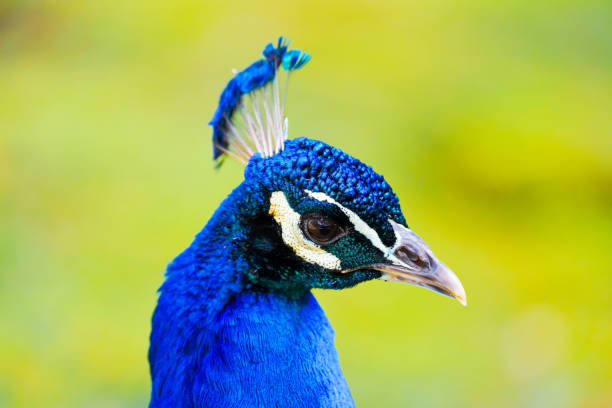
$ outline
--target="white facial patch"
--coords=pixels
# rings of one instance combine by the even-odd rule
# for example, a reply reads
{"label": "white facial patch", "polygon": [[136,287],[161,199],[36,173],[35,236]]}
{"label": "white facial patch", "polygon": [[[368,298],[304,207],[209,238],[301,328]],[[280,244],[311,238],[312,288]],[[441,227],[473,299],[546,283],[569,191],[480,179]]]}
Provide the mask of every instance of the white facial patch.
{"label": "white facial patch", "polygon": [[304,191],[311,197],[319,201],[326,202],[336,205],[349,219],[349,221],[353,224],[354,228],[371,242],[373,246],[379,249],[387,259],[397,264],[408,266],[394,255],[394,248],[390,248],[384,245],[376,231],[372,228],[355,213],[339,203],[332,198],[321,192],[314,192],[307,190]]}
{"label": "white facial patch", "polygon": [[339,258],[332,254],[327,252],[316,244],[306,239],[302,232],[300,225],[300,214],[294,211],[291,207],[282,191],[276,191],[271,194],[269,212],[280,226],[282,238],[285,244],[294,250],[297,256],[310,263],[319,265],[328,269],[341,270],[341,262]]}

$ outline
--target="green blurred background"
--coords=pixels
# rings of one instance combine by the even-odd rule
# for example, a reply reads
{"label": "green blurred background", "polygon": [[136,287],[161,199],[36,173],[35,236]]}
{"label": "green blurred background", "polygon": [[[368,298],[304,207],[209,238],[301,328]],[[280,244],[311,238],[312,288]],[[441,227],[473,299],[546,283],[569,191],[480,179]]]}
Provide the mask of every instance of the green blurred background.
{"label": "green blurred background", "polygon": [[219,170],[212,168],[209,120],[232,67],[240,69],[259,57],[264,45],[283,33],[314,56],[309,66],[293,76],[288,104],[292,138],[304,135],[326,141],[359,158],[384,174],[399,196],[408,222],[456,272],[467,290],[469,307],[420,288],[378,281],[340,292],[320,291],[316,293],[335,328],[342,365],[358,407],[612,407],[612,282],[612,7],[608,1],[354,1],[233,2],[169,1],[3,1],[0,9],[0,407],[145,407],[150,386],[146,358],[150,318],[165,264],[188,245],[222,199],[242,178],[242,166],[229,161]]}

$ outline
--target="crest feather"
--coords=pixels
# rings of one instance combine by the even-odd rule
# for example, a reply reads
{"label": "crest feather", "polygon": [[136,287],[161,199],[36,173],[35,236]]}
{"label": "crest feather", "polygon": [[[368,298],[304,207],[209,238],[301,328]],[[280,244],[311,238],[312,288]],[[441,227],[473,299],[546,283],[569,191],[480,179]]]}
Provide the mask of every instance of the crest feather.
{"label": "crest feather", "polygon": [[[289,41],[280,36],[275,47],[271,42],[263,50],[264,59],[260,59],[238,73],[230,80],[221,94],[218,106],[209,124],[213,127],[213,159],[218,159],[226,154],[246,164],[252,155],[259,153],[265,158],[283,150],[288,131],[288,121],[284,114],[284,110],[290,71],[299,69],[310,60],[310,54],[297,50],[288,50]],[[278,76],[280,65],[286,73],[282,99]]]}

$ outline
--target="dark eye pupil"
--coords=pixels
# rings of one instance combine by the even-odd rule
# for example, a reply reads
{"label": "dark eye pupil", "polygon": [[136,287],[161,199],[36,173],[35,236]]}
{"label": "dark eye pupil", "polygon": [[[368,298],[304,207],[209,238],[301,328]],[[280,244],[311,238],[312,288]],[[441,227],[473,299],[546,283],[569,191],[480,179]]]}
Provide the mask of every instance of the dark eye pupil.
{"label": "dark eye pupil", "polygon": [[315,220],[309,220],[308,225],[307,223],[309,233],[314,237],[323,238],[328,238],[332,236],[335,232],[337,228],[337,225],[325,219],[317,219]]}
{"label": "dark eye pupil", "polygon": [[323,244],[329,243],[342,232],[339,226],[333,219],[325,217],[319,217],[315,218],[311,218],[304,221],[305,232],[308,237],[315,242]]}
{"label": "dark eye pupil", "polygon": [[330,228],[327,226],[319,226],[319,228],[318,233],[323,236],[327,236],[331,234],[331,228]]}

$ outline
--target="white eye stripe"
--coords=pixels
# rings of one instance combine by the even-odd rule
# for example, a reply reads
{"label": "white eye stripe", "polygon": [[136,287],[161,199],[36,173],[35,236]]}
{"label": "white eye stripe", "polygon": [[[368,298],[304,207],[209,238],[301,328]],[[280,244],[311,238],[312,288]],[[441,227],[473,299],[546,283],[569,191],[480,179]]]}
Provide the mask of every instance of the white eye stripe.
{"label": "white eye stripe", "polygon": [[314,243],[305,238],[300,227],[300,214],[294,211],[291,207],[282,191],[276,191],[271,194],[269,212],[281,228],[281,233],[283,241],[301,258],[310,263],[316,264],[328,269],[341,270],[341,262],[339,258],[332,254],[324,250]]}
{"label": "white eye stripe", "polygon": [[386,254],[388,252],[388,248],[382,242],[376,231],[365,222],[355,213],[334,200],[334,199],[321,192],[312,192],[306,189],[306,193],[313,198],[319,201],[326,202],[336,205],[349,219],[349,220],[353,225],[355,229],[371,241],[372,244]]}
{"label": "white eye stripe", "polygon": [[404,263],[393,254],[393,248],[390,248],[384,245],[377,232],[364,221],[355,213],[322,192],[314,192],[307,190],[304,191],[311,197],[319,201],[326,202],[336,205],[349,219],[349,220],[353,225],[356,231],[357,231],[367,238],[372,244],[372,245],[380,250],[386,258],[396,263],[404,265]]}

